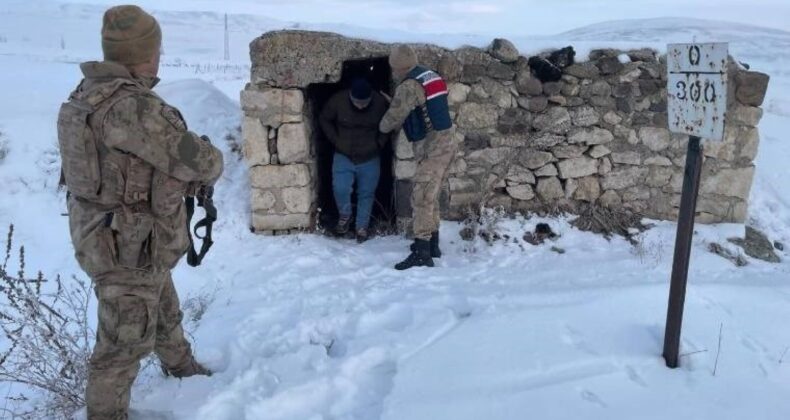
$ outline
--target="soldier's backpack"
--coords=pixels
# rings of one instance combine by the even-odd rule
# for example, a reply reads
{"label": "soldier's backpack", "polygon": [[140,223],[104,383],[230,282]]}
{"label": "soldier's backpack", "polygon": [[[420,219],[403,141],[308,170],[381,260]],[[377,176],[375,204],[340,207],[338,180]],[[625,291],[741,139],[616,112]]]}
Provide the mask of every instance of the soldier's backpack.
{"label": "soldier's backpack", "polygon": [[69,194],[88,200],[95,200],[101,195],[101,168],[99,160],[99,148],[97,136],[101,133],[95,133],[90,124],[90,119],[105,101],[110,100],[115,103],[133,94],[134,90],[126,93],[115,95],[118,90],[125,85],[136,86],[133,82],[119,78],[116,82],[104,84],[95,89],[83,91],[80,85],[70,96],[68,101],[62,104],[59,114],[57,126],[58,130],[58,138],[61,160],[61,185],[65,185]]}

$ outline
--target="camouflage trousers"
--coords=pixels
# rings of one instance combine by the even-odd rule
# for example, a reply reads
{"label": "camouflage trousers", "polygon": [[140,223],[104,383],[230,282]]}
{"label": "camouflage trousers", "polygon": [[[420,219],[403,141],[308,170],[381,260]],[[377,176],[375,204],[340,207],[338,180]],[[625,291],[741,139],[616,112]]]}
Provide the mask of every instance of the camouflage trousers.
{"label": "camouflage trousers", "polygon": [[96,285],[95,290],[98,300],[98,317],[97,340],[90,360],[89,375],[86,397],[89,420],[107,420],[126,419],[130,400],[131,388],[140,368],[140,361],[154,351],[166,368],[176,369],[190,362],[192,348],[185,338],[181,323],[183,316],[170,272],[121,271],[109,273],[94,279]]}
{"label": "camouflage trousers", "polygon": [[439,201],[442,186],[447,176],[449,167],[457,151],[457,142],[454,135],[456,130],[452,129],[437,132],[435,136],[425,140],[421,150],[417,150],[418,163],[415,175],[413,179],[414,185],[412,195],[413,219],[413,232],[416,239],[430,240],[432,233],[439,230],[440,220],[440,206]]}

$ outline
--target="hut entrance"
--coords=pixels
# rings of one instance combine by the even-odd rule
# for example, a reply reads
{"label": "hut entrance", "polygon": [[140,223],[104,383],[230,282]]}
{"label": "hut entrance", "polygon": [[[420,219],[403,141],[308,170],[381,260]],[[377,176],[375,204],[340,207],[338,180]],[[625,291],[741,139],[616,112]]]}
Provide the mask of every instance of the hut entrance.
{"label": "hut entrance", "polygon": [[[391,71],[386,57],[360,60],[344,61],[341,80],[337,83],[321,83],[308,85],[307,96],[313,121],[313,138],[315,149],[317,169],[316,184],[318,207],[320,211],[318,221],[320,227],[326,229],[334,229],[338,219],[338,210],[334,200],[332,184],[332,167],[334,147],[327,139],[320,126],[318,118],[325,105],[334,94],[344,89],[348,89],[355,78],[362,77],[370,82],[374,90],[390,94],[392,87]],[[381,154],[381,174],[371,218],[370,230],[379,234],[395,232],[394,167],[394,143],[391,141]],[[352,197],[356,213],[356,192]]]}

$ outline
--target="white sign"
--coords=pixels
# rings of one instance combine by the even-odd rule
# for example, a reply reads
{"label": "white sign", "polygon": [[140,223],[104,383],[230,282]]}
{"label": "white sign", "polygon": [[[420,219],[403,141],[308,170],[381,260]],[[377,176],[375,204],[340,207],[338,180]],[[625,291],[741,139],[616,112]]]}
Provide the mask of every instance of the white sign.
{"label": "white sign", "polygon": [[692,135],[708,140],[719,141],[723,140],[727,106],[727,81],[728,43],[712,43],[710,44],[669,44],[668,49],[668,100],[669,128],[672,132]]}

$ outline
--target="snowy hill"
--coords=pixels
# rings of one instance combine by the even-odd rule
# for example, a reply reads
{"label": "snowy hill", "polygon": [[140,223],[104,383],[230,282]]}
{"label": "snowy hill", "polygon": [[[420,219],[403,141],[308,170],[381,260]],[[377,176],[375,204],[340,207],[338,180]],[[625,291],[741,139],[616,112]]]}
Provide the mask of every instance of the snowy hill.
{"label": "snowy hill", "polygon": [[[247,169],[233,150],[240,120],[237,95],[249,77],[248,42],[266,30],[298,26],[390,41],[425,41],[453,47],[466,43],[482,46],[491,41],[483,36],[429,35],[338,25],[303,25],[250,14],[230,15],[231,61],[222,61],[224,14],[172,10],[183,3],[168,3],[168,11],[156,11],[165,31],[163,82],[156,91],[182,110],[192,129],[209,135],[225,154],[226,171],[216,188],[220,219],[215,228],[215,247],[200,270],[180,265],[174,274],[198,356],[218,372],[213,377],[181,381],[163,378],[155,368],[144,371],[135,387],[133,405],[142,420],[155,415],[177,419],[349,420],[610,419],[786,419],[790,414],[790,369],[785,362],[790,333],[782,321],[790,317],[790,254],[782,252],[783,264],[768,264],[752,259],[741,269],[707,251],[707,245],[743,233],[743,226],[699,226],[695,237],[683,345],[683,369],[667,371],[660,356],[675,224],[662,222],[639,238],[639,246],[578,231],[565,219],[500,219],[499,228],[514,240],[488,245],[482,240],[461,241],[458,223],[442,224],[444,255],[436,269],[400,273],[389,268],[406,252],[406,238],[377,238],[363,245],[306,234],[269,238],[249,233]],[[45,274],[82,275],[72,256],[62,193],[56,192],[58,161],[54,120],[59,105],[80,78],[76,62],[99,57],[98,33],[103,6],[58,3],[44,0],[4,0],[0,6],[0,149],[5,141],[9,154],[0,160],[0,238],[9,223],[15,223],[19,242],[25,245],[29,268],[41,268]],[[786,180],[790,125],[789,33],[721,22],[655,19],[602,23],[557,35],[514,39],[524,53],[573,44],[582,53],[603,46],[661,47],[668,42],[710,39],[730,41],[738,58],[772,75],[749,221],[775,240],[790,244],[790,184]],[[532,247],[520,238],[539,222],[548,222],[561,236],[556,243]],[[206,302],[205,312],[194,312],[196,302]]]}
{"label": "snowy hill", "polygon": [[685,18],[659,18],[655,19],[629,20],[606,22],[585,27],[559,34],[557,38],[566,39],[571,42],[577,41],[586,42],[619,42],[635,44],[655,44],[660,48],[668,43],[693,41],[702,42],[724,41],[730,43],[731,54],[741,61],[759,63],[763,71],[768,71],[775,75],[788,76],[790,72],[786,65],[790,60],[790,32],[729,22],[722,22]]}

